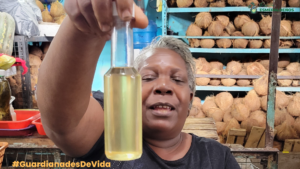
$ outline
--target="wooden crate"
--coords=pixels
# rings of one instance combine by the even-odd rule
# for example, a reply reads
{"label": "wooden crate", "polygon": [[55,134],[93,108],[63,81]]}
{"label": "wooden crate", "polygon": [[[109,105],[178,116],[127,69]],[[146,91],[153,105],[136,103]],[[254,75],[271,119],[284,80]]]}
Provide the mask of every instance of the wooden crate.
{"label": "wooden crate", "polygon": [[284,143],[283,153],[284,152],[300,152],[300,139],[286,139]]}

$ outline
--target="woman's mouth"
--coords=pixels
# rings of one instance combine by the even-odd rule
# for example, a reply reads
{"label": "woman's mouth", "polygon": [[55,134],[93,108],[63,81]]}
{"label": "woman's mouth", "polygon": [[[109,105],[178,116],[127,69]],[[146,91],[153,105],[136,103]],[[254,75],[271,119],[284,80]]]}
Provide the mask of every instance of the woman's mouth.
{"label": "woman's mouth", "polygon": [[168,103],[158,103],[154,104],[151,106],[150,107],[152,114],[156,116],[171,116],[173,112],[175,109],[176,108],[172,105]]}

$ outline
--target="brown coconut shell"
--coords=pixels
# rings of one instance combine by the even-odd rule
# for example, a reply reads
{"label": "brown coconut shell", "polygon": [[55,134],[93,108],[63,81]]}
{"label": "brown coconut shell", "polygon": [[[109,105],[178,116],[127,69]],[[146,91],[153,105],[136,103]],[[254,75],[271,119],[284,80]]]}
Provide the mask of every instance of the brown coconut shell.
{"label": "brown coconut shell", "polygon": [[260,110],[261,104],[261,103],[260,99],[255,91],[256,90],[250,90],[245,97],[243,101],[244,104],[248,107],[250,111],[253,111]]}
{"label": "brown coconut shell", "polygon": [[251,21],[250,17],[246,15],[238,15],[234,20],[234,24],[237,30],[240,30],[244,24]]}
{"label": "brown coconut shell", "polygon": [[269,35],[271,34],[272,26],[272,17],[268,15],[266,16],[262,15],[262,19],[259,23],[260,28],[261,32],[265,35]]}
{"label": "brown coconut shell", "polygon": [[232,107],[233,101],[233,96],[228,92],[222,92],[218,94],[217,94],[215,98],[215,102],[218,107],[223,111],[230,109],[231,105]]}
{"label": "brown coconut shell", "polygon": [[281,21],[280,32],[280,36],[293,36],[292,32],[291,31],[292,22],[288,20],[283,20]]}
{"label": "brown coconut shell", "polygon": [[237,39],[233,40],[233,48],[242,48],[242,49],[246,48],[249,41],[245,39]]}
{"label": "brown coconut shell", "polygon": [[300,71],[300,63],[298,62],[293,62],[289,64],[286,68],[290,73],[292,73]]}
{"label": "brown coconut shell", "polygon": [[255,119],[251,119],[247,118],[246,120],[242,121],[241,126],[242,129],[246,129],[246,131],[249,135],[250,131],[251,133],[252,127],[256,126],[254,127],[258,127],[260,126],[259,122]]}
{"label": "brown coconut shell", "polygon": [[233,104],[243,103],[243,98],[234,98]]}
{"label": "brown coconut shell", "polygon": [[277,132],[276,136],[277,140],[284,141],[287,139],[298,139],[299,137],[297,133],[294,128],[293,128],[291,124],[290,124],[286,121],[284,122],[280,125],[274,128],[278,131]]}
{"label": "brown coconut shell", "polygon": [[[217,41],[216,39],[217,46],[220,48],[230,48],[232,44],[232,41],[229,39],[218,39]],[[224,32],[220,35],[223,36],[231,36],[226,32]]]}
{"label": "brown coconut shell", "polygon": [[195,19],[195,23],[198,27],[203,29],[207,29],[209,25],[210,25],[212,21],[212,17],[210,13],[208,12],[201,12],[198,14],[197,15]]}
{"label": "brown coconut shell", "polygon": [[201,101],[198,97],[194,97],[193,100],[192,107],[190,111],[190,115],[189,113],[190,116],[194,116],[197,115],[201,110],[202,112],[201,107]]}
{"label": "brown coconut shell", "polygon": [[233,118],[231,114],[231,109],[230,109],[224,112],[224,114],[223,120],[226,124],[228,122]]}
{"label": "brown coconut shell", "polygon": [[288,0],[288,3],[290,7],[300,7],[300,0]]}
{"label": "brown coconut shell", "polygon": [[250,115],[250,111],[248,107],[245,104],[241,103],[237,103],[239,104],[235,104],[232,106],[231,115],[238,121],[242,121],[246,120],[249,116]]}
{"label": "brown coconut shell", "polygon": [[262,110],[267,111],[267,96],[264,96],[260,98],[261,104],[261,106]]}
{"label": "brown coconut shell", "polygon": [[223,118],[224,114],[224,113],[221,109],[217,108],[210,108],[208,112],[207,116],[214,119],[215,122],[221,122]]}
{"label": "brown coconut shell", "polygon": [[216,122],[216,126],[218,135],[223,134],[221,133],[225,130],[226,126],[226,123],[224,122]]}
{"label": "brown coconut shell", "polygon": [[298,117],[295,121],[293,125],[293,127],[299,136],[300,136],[300,117]]}
{"label": "brown coconut shell", "polygon": [[196,39],[188,39],[189,43],[189,44],[191,47],[192,48],[196,48],[200,46],[200,40]]}
{"label": "brown coconut shell", "polygon": [[193,4],[193,0],[176,0],[177,6],[180,7],[189,7]]}
{"label": "brown coconut shell", "polygon": [[216,16],[216,21],[220,21],[224,27],[225,29],[227,27],[230,21],[229,17],[224,15],[220,15]]}
{"label": "brown coconut shell", "polygon": [[42,15],[43,22],[53,22],[53,18],[50,14],[50,11],[49,13],[47,6],[45,10],[44,8],[44,12],[43,10]]}
{"label": "brown coconut shell", "polygon": [[226,5],[224,1],[216,1],[218,2],[214,2],[210,3],[210,7],[225,7]]}
{"label": "brown coconut shell", "polygon": [[200,42],[200,47],[203,48],[211,48],[215,45],[215,41],[212,39],[201,39]]}
{"label": "brown coconut shell", "polygon": [[228,4],[230,4],[232,6],[246,6],[246,3],[241,0],[228,0]]}
{"label": "brown coconut shell", "polygon": [[214,96],[207,96],[205,99],[205,100],[201,108],[202,108],[203,113],[207,116],[208,116],[209,110],[212,108],[218,108],[216,104],[215,105]]}
{"label": "brown coconut shell", "polygon": [[237,75],[242,69],[242,64],[236,61],[232,61],[228,63],[226,69],[226,70],[232,74],[233,75]]}
{"label": "brown coconut shell", "polygon": [[[300,21],[293,21],[292,26],[292,32],[294,35],[295,36],[300,36]],[[299,1],[300,3],[300,0],[298,0]]]}
{"label": "brown coconut shell", "polygon": [[264,111],[257,110],[257,111],[252,112],[250,115],[249,119],[253,119],[257,121],[259,126],[257,127],[261,127],[265,128],[266,126],[266,113],[262,112]]}
{"label": "brown coconut shell", "polygon": [[[236,79],[226,78],[227,79],[223,78],[222,77],[221,82],[224,86],[232,86],[236,83]],[[224,75],[232,75],[229,71],[223,70],[222,73]]]}
{"label": "brown coconut shell", "polygon": [[292,40],[282,40],[281,39],[279,48],[289,48],[293,46],[294,44]]}
{"label": "brown coconut shell", "polygon": [[225,29],[228,34],[230,35],[236,31],[236,29],[232,22],[229,22],[229,23]]}
{"label": "brown coconut shell", "polygon": [[248,44],[248,47],[251,48],[261,48],[263,44],[263,41],[261,40],[250,40]]}
{"label": "brown coconut shell", "polygon": [[238,31],[236,31],[232,33],[231,36],[244,36],[242,32]]}
{"label": "brown coconut shell", "polygon": [[[212,80],[211,78],[209,84],[213,86],[217,86],[220,85],[221,81],[220,79],[213,78]],[[212,69],[209,74],[216,75],[222,75],[222,71],[217,69]]]}
{"label": "brown coconut shell", "polygon": [[287,109],[290,115],[293,116],[299,117],[300,115],[300,93],[296,93],[293,97],[291,102],[288,104]]}
{"label": "brown coconut shell", "polygon": [[263,65],[261,63],[257,62],[255,62],[251,63],[251,64],[247,66],[247,74],[250,75],[265,75],[267,71]]}
{"label": "brown coconut shell", "polygon": [[[251,84],[251,80],[245,79],[238,79],[236,83],[237,83],[238,86],[249,86]],[[239,73],[237,74],[240,75],[247,75],[246,69],[241,69],[243,70]]]}
{"label": "brown coconut shell", "polygon": [[[299,85],[299,80],[293,80],[292,85],[294,87],[300,86]],[[300,71],[298,71],[291,74],[294,76],[300,76]]]}
{"label": "brown coconut shell", "polygon": [[206,118],[205,114],[203,113],[201,109],[197,112],[199,113],[193,117],[197,118]]}
{"label": "brown coconut shell", "polygon": [[37,5],[41,11],[42,13],[44,9],[44,6],[39,0],[35,0],[35,1]]}
{"label": "brown coconut shell", "polygon": [[264,39],[263,47],[266,48],[270,48],[271,44],[271,40],[270,39],[266,39],[265,41]]}
{"label": "brown coconut shell", "polygon": [[205,36],[209,36],[211,35],[207,32],[209,31],[204,31],[206,32],[202,35]]}
{"label": "brown coconut shell", "polygon": [[36,46],[29,46],[29,53],[39,57],[41,58],[43,54],[42,50],[38,47]]}
{"label": "brown coconut shell", "polygon": [[278,141],[273,141],[273,148],[277,148],[280,152],[281,151],[283,150],[283,143]]}
{"label": "brown coconut shell", "polygon": [[253,60],[252,56],[247,56],[243,58],[242,61],[243,65],[243,69],[247,69],[247,68],[253,61]]}
{"label": "brown coconut shell", "polygon": [[287,54],[281,54],[279,55],[278,66],[279,68],[283,68],[287,67],[290,63],[290,56]]}
{"label": "brown coconut shell", "polygon": [[50,13],[52,17],[60,17],[60,16],[65,14],[64,8],[62,4],[63,3],[61,3],[57,1],[56,1],[52,3],[51,2],[51,6]]}
{"label": "brown coconut shell", "polygon": [[[278,80],[278,85],[283,87],[287,87],[291,85],[293,80],[285,79],[283,80]],[[278,72],[278,76],[292,76],[292,74],[288,71],[285,70],[279,73]]]}
{"label": "brown coconut shell", "polygon": [[246,3],[247,6],[249,6],[253,3],[256,5],[254,6],[258,6],[259,3],[258,0],[247,0]]}
{"label": "brown coconut shell", "polygon": [[186,32],[186,36],[202,36],[202,29],[197,26],[196,24],[192,23],[188,28]]}
{"label": "brown coconut shell", "polygon": [[255,21],[251,20],[251,21],[244,23],[242,27],[241,26],[242,33],[246,36],[258,36],[259,32],[260,29],[258,24]]}
{"label": "brown coconut shell", "polygon": [[287,115],[286,117],[287,112],[286,109],[282,109],[276,108],[275,110],[275,114],[274,125],[275,127],[282,124],[286,119]]}
{"label": "brown coconut shell", "polygon": [[196,62],[196,69],[200,71],[203,71],[209,73],[212,69],[212,68],[209,62],[207,62],[207,60],[203,57],[199,57]]}
{"label": "brown coconut shell", "polygon": [[212,69],[223,70],[223,64],[221,62],[217,61],[211,61],[210,64],[211,65]]}
{"label": "brown coconut shell", "polygon": [[206,0],[194,0],[194,3],[195,7],[207,7],[208,5],[208,4]]}
{"label": "brown coconut shell", "polygon": [[254,80],[253,81],[254,90],[255,90],[258,95],[262,96],[266,96],[268,93],[268,76],[266,75],[264,75],[258,79]]}
{"label": "brown coconut shell", "polygon": [[[205,86],[209,84],[210,80],[210,78],[196,78],[196,85],[201,86]],[[209,73],[199,70],[197,70],[197,74],[207,74]]]}
{"label": "brown coconut shell", "polygon": [[295,46],[298,48],[300,48],[300,40],[296,40]]}
{"label": "brown coconut shell", "polygon": [[212,21],[208,28],[208,33],[212,36],[219,36],[223,33],[223,29],[225,28],[222,23],[223,22],[217,21]]}
{"label": "brown coconut shell", "polygon": [[218,135],[219,139],[218,141],[220,142],[218,143],[225,144],[226,142],[225,138],[221,135]]}
{"label": "brown coconut shell", "polygon": [[281,109],[285,108],[289,105],[290,101],[289,97],[283,92],[278,90],[276,90],[276,108],[280,108]]}
{"label": "brown coconut shell", "polygon": [[240,125],[236,119],[234,118],[231,119],[231,120],[226,123],[226,125],[225,129],[222,134],[223,134],[224,137],[227,137],[228,133],[230,129],[240,129]]}

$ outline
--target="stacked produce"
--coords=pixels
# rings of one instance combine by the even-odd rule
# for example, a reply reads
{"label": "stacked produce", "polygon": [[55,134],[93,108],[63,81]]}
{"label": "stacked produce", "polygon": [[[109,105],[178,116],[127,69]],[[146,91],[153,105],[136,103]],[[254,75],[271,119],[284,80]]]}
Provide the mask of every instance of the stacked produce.
{"label": "stacked produce", "polygon": [[[200,86],[204,86],[208,85],[217,86],[221,85],[226,86],[232,86],[236,85],[241,86],[249,86],[253,85],[254,89],[255,87],[264,85],[264,90],[268,85],[267,78],[269,67],[269,58],[268,53],[267,55],[263,55],[258,58],[255,62],[245,60],[241,62],[233,60],[227,63],[226,67],[227,68],[223,69],[224,66],[221,62],[215,61],[208,62],[204,57],[200,57],[195,60],[196,64],[196,74],[201,75],[201,74],[220,75],[255,75],[262,76],[262,78],[254,80],[250,79],[238,79],[222,78],[220,79],[216,78],[212,78],[202,77],[196,78],[196,85]],[[278,76],[300,76],[300,62],[290,62],[290,56],[285,54],[280,54],[278,64]],[[299,86],[299,80],[281,79],[283,80],[278,80],[278,85],[284,87],[292,86],[295,87]],[[258,91],[259,95],[260,94],[266,91]]]}
{"label": "stacked produce", "polygon": [[43,4],[38,0],[36,0],[37,7],[38,6],[41,10],[42,14],[43,22],[49,22],[56,23],[60,25],[63,21],[66,15],[63,5],[59,2],[58,1],[58,0],[52,3],[51,4],[50,12],[48,9],[47,4]]}
{"label": "stacked produce", "polygon": [[[246,129],[248,135],[249,135],[253,126],[266,128],[266,116],[267,94],[264,82],[257,82],[257,88],[248,92],[244,98],[234,98],[229,92],[222,92],[214,96],[207,96],[202,106],[199,98],[194,99],[193,106],[190,116],[199,118],[210,117],[214,119],[216,123],[217,130],[220,140],[226,140],[226,138],[230,129]],[[277,131],[276,140],[278,143],[287,139],[296,139],[300,138],[300,92],[293,95],[286,95],[284,92],[276,91],[276,99],[275,122],[275,128]],[[265,81],[264,76],[260,81]],[[265,89],[265,93],[261,91]]]}
{"label": "stacked produce", "polygon": [[[248,36],[270,36],[271,32],[272,24],[272,17],[268,15],[264,16],[262,14],[262,19],[258,22],[253,21],[249,16],[245,15],[239,15],[231,22],[228,17],[224,15],[218,15],[213,18],[210,12],[201,12],[195,17],[195,22],[190,25],[187,30],[186,33],[187,36]],[[188,39],[191,47],[194,48],[200,47],[203,48],[211,48],[215,47],[222,48],[262,48],[270,48],[271,44],[270,39],[261,40],[259,39],[252,40],[242,39],[219,39],[215,41],[214,39]],[[290,21],[285,19],[281,21],[280,36],[300,36],[300,21]],[[300,47],[300,40],[280,40],[279,47],[282,48]]]}

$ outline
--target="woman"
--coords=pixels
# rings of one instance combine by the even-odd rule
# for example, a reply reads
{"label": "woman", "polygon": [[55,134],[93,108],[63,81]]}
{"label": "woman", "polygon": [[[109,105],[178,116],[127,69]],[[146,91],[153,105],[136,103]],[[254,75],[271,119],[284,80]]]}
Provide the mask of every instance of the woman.
{"label": "woman", "polygon": [[[186,44],[179,40],[172,38],[162,38],[154,42],[141,53],[135,63],[137,70],[141,73],[142,81],[143,139],[143,154],[140,159],[124,162],[111,161],[104,156],[104,144],[103,101],[101,92],[94,92],[94,98],[90,97],[91,86],[93,79],[98,58],[106,42],[110,37],[110,31],[112,26],[111,5],[111,0],[66,0],[65,5],[66,11],[69,15],[61,26],[49,49],[40,69],[37,97],[45,131],[58,147],[68,155],[74,157],[79,161],[101,161],[110,162],[110,168],[134,169],[145,168],[178,168],[187,169],[191,168],[212,169],[239,169],[238,165],[228,148],[212,140],[181,132],[190,108],[195,91],[194,66],[192,56]],[[122,20],[131,20],[131,14],[132,0],[117,0],[118,12]],[[147,26],[147,18],[139,8],[135,6],[136,18],[132,22],[134,27],[143,28]],[[152,112],[154,108],[156,113]]]}

